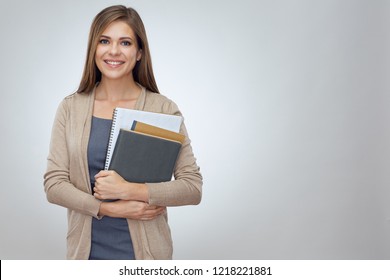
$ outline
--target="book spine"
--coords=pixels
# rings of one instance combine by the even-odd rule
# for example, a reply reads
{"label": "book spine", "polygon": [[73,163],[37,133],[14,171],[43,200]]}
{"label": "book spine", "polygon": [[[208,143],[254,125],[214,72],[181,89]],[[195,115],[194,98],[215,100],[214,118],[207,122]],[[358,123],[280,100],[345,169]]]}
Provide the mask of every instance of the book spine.
{"label": "book spine", "polygon": [[137,125],[137,121],[136,120],[134,121],[133,122],[131,129],[131,130],[135,130],[135,129]]}
{"label": "book spine", "polygon": [[109,164],[112,152],[113,147],[114,145],[113,140],[114,136],[114,132],[116,125],[118,110],[114,108],[113,115],[111,129],[109,139],[106,158],[105,165],[104,169],[107,170],[109,169]]}

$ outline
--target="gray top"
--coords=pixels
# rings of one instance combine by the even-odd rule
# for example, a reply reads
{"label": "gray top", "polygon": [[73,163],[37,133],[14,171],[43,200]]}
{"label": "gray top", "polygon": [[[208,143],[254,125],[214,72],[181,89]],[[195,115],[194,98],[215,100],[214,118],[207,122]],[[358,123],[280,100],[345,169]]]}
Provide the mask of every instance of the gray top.
{"label": "gray top", "polygon": [[[94,260],[102,259],[109,260],[135,259],[133,247],[127,221],[125,218],[114,218],[105,216],[100,220],[93,218],[92,223],[91,250],[89,259]],[[107,119],[92,117],[91,130],[87,154],[91,186],[93,190],[95,180],[94,176],[100,171],[104,169],[105,159],[107,150],[110,131],[112,121]]]}

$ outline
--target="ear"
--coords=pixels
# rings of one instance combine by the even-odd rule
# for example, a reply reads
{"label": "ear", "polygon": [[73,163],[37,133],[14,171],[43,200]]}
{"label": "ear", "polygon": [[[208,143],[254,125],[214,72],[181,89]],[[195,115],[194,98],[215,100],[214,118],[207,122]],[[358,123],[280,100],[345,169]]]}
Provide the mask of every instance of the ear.
{"label": "ear", "polygon": [[140,61],[142,57],[142,49],[139,49],[137,53],[137,59],[136,57],[137,61]]}

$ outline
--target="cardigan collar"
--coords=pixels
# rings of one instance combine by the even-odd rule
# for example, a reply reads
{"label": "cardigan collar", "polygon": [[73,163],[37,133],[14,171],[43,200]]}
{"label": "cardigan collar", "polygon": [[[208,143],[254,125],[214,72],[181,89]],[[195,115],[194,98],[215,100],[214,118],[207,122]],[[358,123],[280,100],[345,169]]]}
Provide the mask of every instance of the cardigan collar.
{"label": "cardigan collar", "polygon": [[138,98],[135,105],[135,110],[143,110],[144,106],[145,106],[146,98],[146,88],[138,83],[137,83],[141,88],[141,93]]}

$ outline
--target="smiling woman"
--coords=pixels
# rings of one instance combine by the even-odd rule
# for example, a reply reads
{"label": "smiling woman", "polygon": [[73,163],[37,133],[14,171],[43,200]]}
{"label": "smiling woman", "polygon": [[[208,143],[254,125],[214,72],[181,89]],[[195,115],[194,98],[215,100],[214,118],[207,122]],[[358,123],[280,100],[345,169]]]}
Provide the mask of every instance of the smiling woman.
{"label": "smiling woman", "polygon": [[139,49],[134,32],[129,26],[129,25],[122,21],[117,21],[110,24],[103,32],[96,50],[95,61],[98,68],[102,74],[103,83],[105,79],[122,79],[126,80],[130,83],[133,83],[132,71],[135,65],[141,58],[142,51]]}
{"label": "smiling woman", "polygon": [[[142,58],[134,66],[133,73],[134,81],[143,85],[152,92],[159,93],[159,91],[154,77],[149,46],[144,26],[142,20],[139,15],[134,9],[121,6],[112,6],[101,11],[95,18],[92,24],[88,41],[87,57],[81,81],[77,93],[89,92],[95,87],[95,83],[100,81],[102,77],[101,73],[97,67],[95,60],[98,47],[102,44],[113,44],[109,41],[116,38],[110,38],[107,29],[113,29],[109,26],[114,23],[121,23],[124,30],[116,29],[112,30],[118,38],[129,36],[130,40],[124,40],[121,45],[127,45],[126,41],[135,46],[142,54]],[[122,35],[120,31],[124,32]]]}
{"label": "smiling woman", "polygon": [[135,183],[126,181],[113,170],[103,170],[114,109],[118,107],[176,115],[182,115],[175,103],[159,93],[154,77],[146,33],[141,19],[134,9],[121,6],[113,6],[105,9],[95,17],[90,32],[87,57],[82,78],[77,92],[66,97],[58,108],[53,127],[46,172],[44,176],[44,185],[49,202],[68,208],[67,258],[72,259],[171,259],[173,250],[170,230],[167,220],[167,207],[201,203],[202,177],[194,157],[185,125],[181,125],[180,131],[186,137],[176,162],[173,181],[157,183]]}

